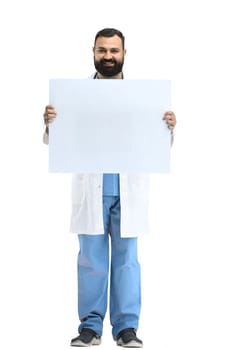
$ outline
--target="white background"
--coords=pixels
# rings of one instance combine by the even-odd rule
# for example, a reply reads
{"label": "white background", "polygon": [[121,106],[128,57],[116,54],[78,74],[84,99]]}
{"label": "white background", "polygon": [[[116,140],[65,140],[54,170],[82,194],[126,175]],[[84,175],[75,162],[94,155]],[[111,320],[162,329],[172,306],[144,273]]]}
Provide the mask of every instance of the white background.
{"label": "white background", "polygon": [[[232,207],[233,203],[232,136],[232,67],[233,57],[231,48],[233,27],[230,0],[212,1],[165,0],[153,1],[119,0],[115,2],[101,0],[4,1],[0,5],[1,60],[0,67],[0,101],[1,123],[0,153],[1,167],[0,202],[1,208],[0,235],[0,349],[12,349],[18,346],[28,349],[68,349],[70,338],[75,337],[78,321],[76,310],[76,258],[78,247],[76,236],[69,234],[70,202],[70,175],[48,174],[48,149],[42,142],[44,106],[48,103],[48,79],[53,78],[85,78],[93,72],[92,47],[95,33],[100,29],[111,26],[121,29],[126,37],[127,54],[124,72],[128,77],[169,79],[173,81],[172,107],[178,118],[176,137],[172,152],[172,171],[170,175],[154,176],[151,191],[152,212],[151,216],[152,234],[139,240],[139,252],[142,269],[143,297],[141,320],[138,334],[144,341],[145,349],[232,350],[233,308],[232,256],[233,240]],[[111,338],[111,328],[106,317],[102,349],[108,349],[116,347]]]}

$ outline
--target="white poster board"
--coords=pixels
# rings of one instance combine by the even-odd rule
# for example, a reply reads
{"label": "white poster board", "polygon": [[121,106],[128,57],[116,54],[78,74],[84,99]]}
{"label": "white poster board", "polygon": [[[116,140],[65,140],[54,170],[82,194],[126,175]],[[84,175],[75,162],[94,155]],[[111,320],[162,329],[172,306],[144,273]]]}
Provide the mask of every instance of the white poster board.
{"label": "white poster board", "polygon": [[50,84],[50,103],[55,107],[57,114],[56,120],[49,126],[49,172],[85,172],[118,173],[129,172],[168,173],[170,169],[170,150],[171,142],[170,133],[163,117],[165,111],[170,110],[171,100],[171,82],[167,80],[155,80],[73,79],[51,79]]}

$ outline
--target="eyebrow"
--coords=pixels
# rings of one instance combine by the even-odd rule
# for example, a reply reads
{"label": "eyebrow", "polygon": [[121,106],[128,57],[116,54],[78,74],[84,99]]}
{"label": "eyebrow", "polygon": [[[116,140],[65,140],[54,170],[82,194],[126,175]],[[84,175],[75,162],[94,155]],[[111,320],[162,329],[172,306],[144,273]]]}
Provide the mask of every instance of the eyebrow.
{"label": "eyebrow", "polygon": [[[95,48],[99,50],[101,49],[102,50],[107,50],[107,48],[105,47],[99,46]],[[120,48],[115,47],[111,47],[113,48],[110,48],[110,50],[120,50]]]}

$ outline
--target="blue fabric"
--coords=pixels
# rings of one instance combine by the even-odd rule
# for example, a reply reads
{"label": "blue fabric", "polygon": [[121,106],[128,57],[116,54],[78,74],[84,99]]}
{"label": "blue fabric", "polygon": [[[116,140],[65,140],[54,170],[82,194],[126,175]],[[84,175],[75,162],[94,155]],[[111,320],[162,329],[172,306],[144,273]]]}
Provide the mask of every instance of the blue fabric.
{"label": "blue fabric", "polygon": [[128,328],[138,329],[138,324],[141,305],[141,294],[140,267],[137,257],[137,238],[120,238],[120,196],[103,196],[103,216],[105,233],[100,235],[78,235],[80,248],[78,259],[78,304],[79,316],[81,323],[79,327],[79,332],[84,328],[89,328],[93,330],[100,336],[102,335],[103,323],[107,308],[108,292],[109,260],[110,262],[110,319],[112,327],[112,332],[114,339],[121,330]]}
{"label": "blue fabric", "polygon": [[119,196],[120,194],[119,175],[120,174],[103,174],[103,195],[108,196]]}

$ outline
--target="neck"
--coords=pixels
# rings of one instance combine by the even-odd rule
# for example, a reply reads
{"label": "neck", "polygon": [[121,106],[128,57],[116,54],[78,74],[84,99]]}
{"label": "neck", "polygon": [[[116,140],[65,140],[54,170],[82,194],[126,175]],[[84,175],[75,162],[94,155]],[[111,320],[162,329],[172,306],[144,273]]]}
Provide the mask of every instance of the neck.
{"label": "neck", "polygon": [[97,74],[97,78],[100,79],[123,79],[123,75],[122,72],[121,72],[116,75],[110,77],[106,76],[103,75],[98,72]]}

